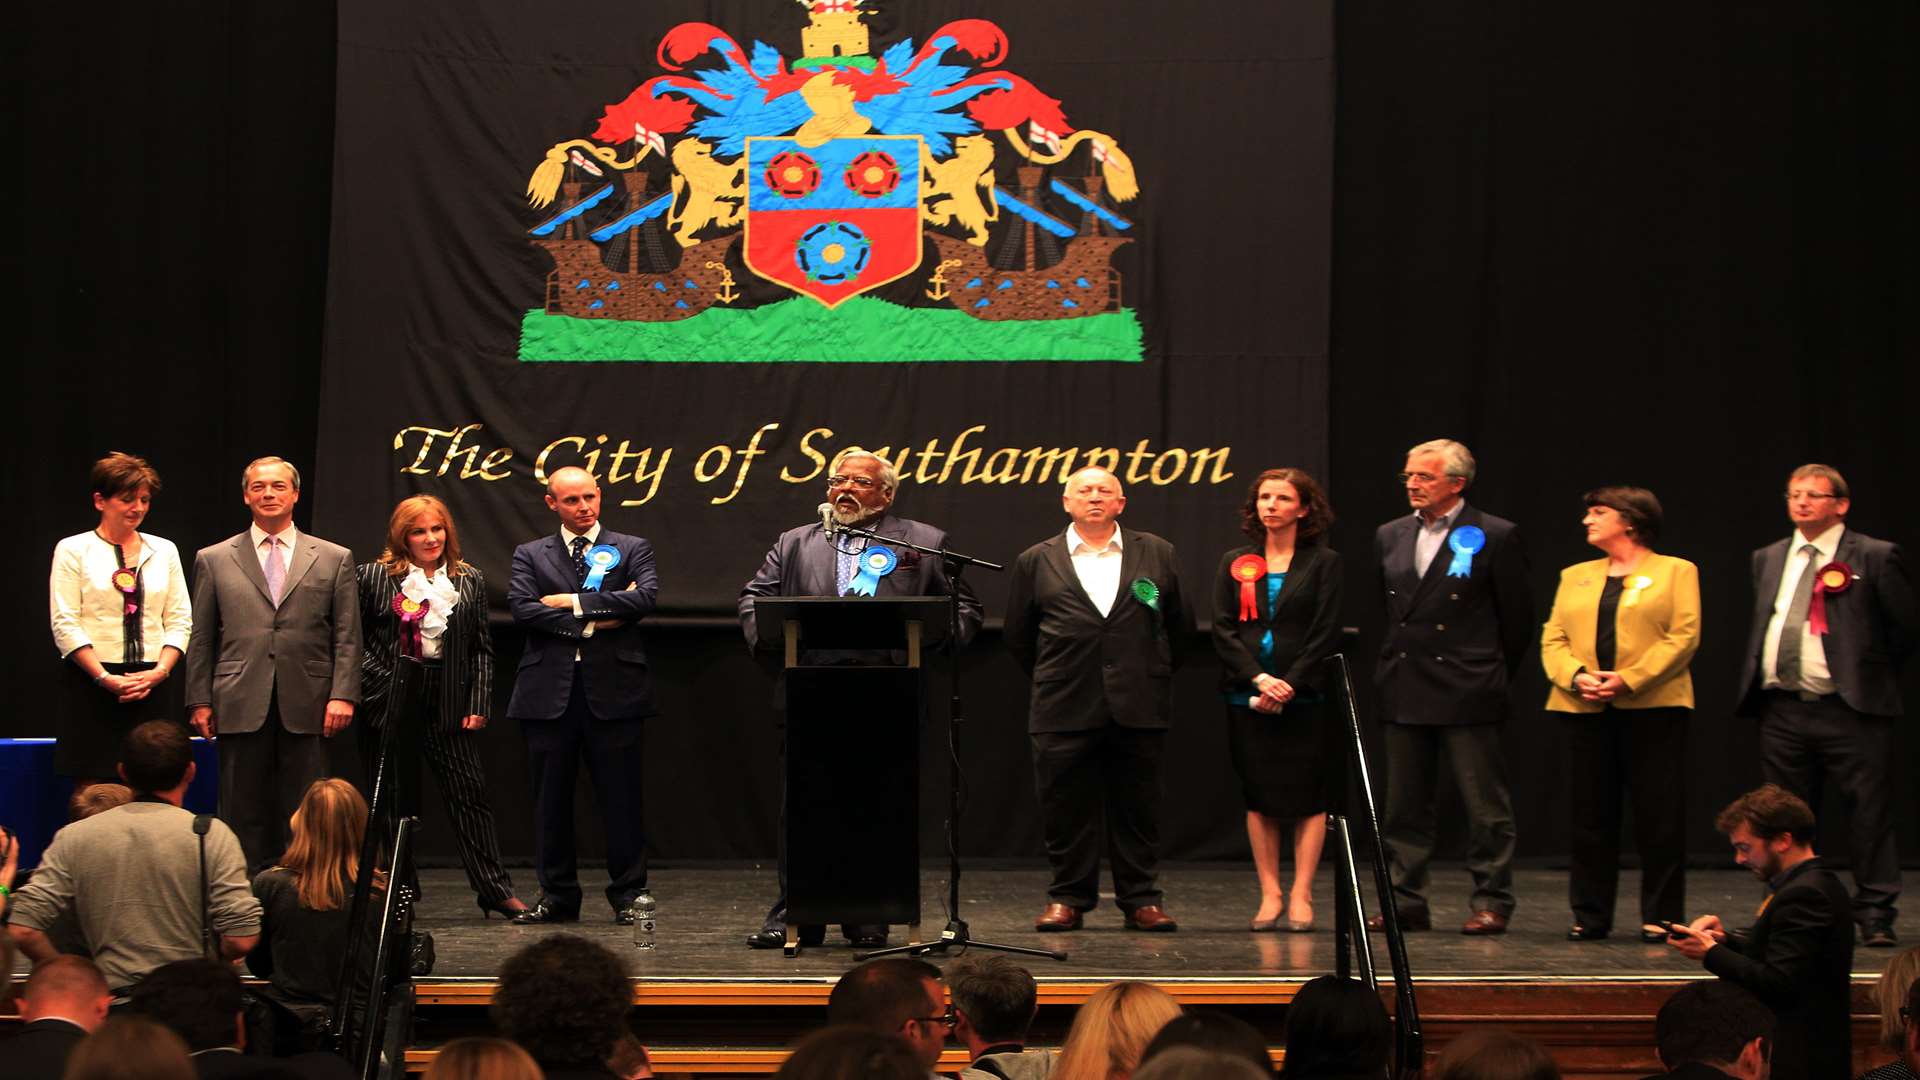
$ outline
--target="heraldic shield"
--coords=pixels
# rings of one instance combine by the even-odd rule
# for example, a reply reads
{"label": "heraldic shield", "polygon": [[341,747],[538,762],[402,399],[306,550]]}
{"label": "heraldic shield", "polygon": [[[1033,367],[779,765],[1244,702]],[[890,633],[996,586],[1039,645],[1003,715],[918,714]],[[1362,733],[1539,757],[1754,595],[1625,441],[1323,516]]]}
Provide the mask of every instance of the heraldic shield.
{"label": "heraldic shield", "polygon": [[828,308],[912,272],[923,258],[920,222],[922,140],[918,136],[835,137],[809,146],[792,137],[750,137],[746,139],[745,263],[755,274],[818,300]]}

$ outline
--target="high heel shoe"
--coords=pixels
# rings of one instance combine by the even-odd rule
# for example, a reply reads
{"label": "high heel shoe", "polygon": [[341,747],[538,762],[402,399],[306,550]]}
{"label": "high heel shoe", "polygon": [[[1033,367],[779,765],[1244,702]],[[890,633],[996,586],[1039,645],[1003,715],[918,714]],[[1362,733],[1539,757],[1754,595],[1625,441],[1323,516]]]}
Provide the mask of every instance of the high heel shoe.
{"label": "high heel shoe", "polygon": [[1306,919],[1298,919],[1294,917],[1295,906],[1290,899],[1286,912],[1286,931],[1293,933],[1304,933],[1311,932],[1314,928],[1314,918],[1310,899],[1302,902],[1301,906],[1306,910]]}
{"label": "high heel shoe", "polygon": [[1248,930],[1252,932],[1269,932],[1275,930],[1279,920],[1278,916],[1267,919],[1250,919]]}
{"label": "high heel shoe", "polygon": [[[490,919],[493,914],[497,913],[509,920],[530,909],[516,897],[509,897],[506,901],[490,904],[484,900],[476,898],[477,905],[482,912],[485,919]],[[518,902],[518,907],[508,906]]]}

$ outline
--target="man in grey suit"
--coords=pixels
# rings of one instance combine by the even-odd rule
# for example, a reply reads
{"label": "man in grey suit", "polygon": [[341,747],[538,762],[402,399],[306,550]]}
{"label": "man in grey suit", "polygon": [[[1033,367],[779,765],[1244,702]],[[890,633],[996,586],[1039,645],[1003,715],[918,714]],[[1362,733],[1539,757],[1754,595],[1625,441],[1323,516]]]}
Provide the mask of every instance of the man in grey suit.
{"label": "man in grey suit", "polygon": [[[760,648],[753,605],[760,596],[846,596],[861,573],[858,555],[868,546],[865,538],[829,536],[821,520],[783,532],[773,545],[755,576],[742,588],[737,611],[750,650]],[[929,548],[946,548],[947,534],[936,527],[889,514],[899,480],[892,464],[879,455],[854,446],[838,453],[829,466],[828,501],[832,518],[840,525],[853,526]],[[969,642],[983,621],[983,608],[963,579],[955,590],[939,560],[904,547],[897,549],[897,565],[874,583],[872,596],[945,596],[957,591],[960,608],[960,647]],[[762,927],[747,938],[750,948],[778,948],[785,944],[786,893],[785,802],[783,795],[779,865],[780,896],[772,905]],[[842,929],[857,948],[874,947],[885,944],[885,926],[847,926]],[[803,653],[804,663],[870,663],[871,653],[814,651]],[[803,927],[803,941],[817,944],[820,930]]]}
{"label": "man in grey suit", "polygon": [[1793,471],[1784,494],[1795,534],[1753,552],[1754,606],[1739,688],[1739,715],[1757,718],[1763,777],[1802,797],[1818,814],[1824,788],[1830,783],[1850,808],[1849,860],[1855,881],[1853,915],[1868,947],[1892,947],[1901,881],[1894,834],[1895,723],[1903,712],[1897,673],[1920,637],[1914,587],[1903,565],[1899,547],[1846,527],[1850,491],[1840,473],[1828,465],[1806,464]]}
{"label": "man in grey suit", "polygon": [[250,529],[196,553],[192,593],[195,624],[188,651],[186,692],[190,726],[203,737],[219,739],[219,813],[240,839],[251,873],[272,864],[287,847],[289,819],[309,784],[327,773],[323,739],[339,733],[351,722],[360,689],[360,646],[356,571],[350,550],[298,531],[291,522],[301,487],[297,469],[278,457],[262,457],[243,471],[243,500],[253,516]]}

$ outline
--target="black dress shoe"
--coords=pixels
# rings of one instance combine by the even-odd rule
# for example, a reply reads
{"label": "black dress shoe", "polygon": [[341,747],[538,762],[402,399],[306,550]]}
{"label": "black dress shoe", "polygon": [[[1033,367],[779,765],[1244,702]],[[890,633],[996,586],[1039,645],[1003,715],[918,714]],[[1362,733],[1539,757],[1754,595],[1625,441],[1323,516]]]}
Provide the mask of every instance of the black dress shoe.
{"label": "black dress shoe", "polygon": [[531,908],[514,916],[511,921],[517,925],[553,924],[579,921],[578,909],[570,910],[562,909],[543,899]]}
{"label": "black dress shoe", "polygon": [[887,932],[883,931],[879,932],[864,931],[852,935],[849,939],[852,948],[858,950],[865,950],[885,948],[889,940]]}
{"label": "black dress shoe", "polygon": [[1575,923],[1568,928],[1567,939],[1574,941],[1589,941],[1606,939],[1610,933],[1610,928],[1591,926]]}
{"label": "black dress shoe", "polygon": [[1883,921],[1865,923],[1862,927],[1862,943],[1865,947],[1878,948],[1889,948],[1897,945],[1898,937],[1891,922]]}
{"label": "black dress shoe", "polygon": [[647,890],[642,890],[630,899],[614,913],[613,921],[616,925],[631,926],[640,918],[642,912],[653,913],[657,908],[654,898]]}
{"label": "black dress shoe", "polygon": [[[784,947],[786,940],[786,924],[779,920],[770,920],[758,930],[748,935],[746,941],[749,948],[758,949],[776,949]],[[812,947],[823,945],[825,935],[825,925],[803,925],[798,928],[799,943],[803,946]]]}

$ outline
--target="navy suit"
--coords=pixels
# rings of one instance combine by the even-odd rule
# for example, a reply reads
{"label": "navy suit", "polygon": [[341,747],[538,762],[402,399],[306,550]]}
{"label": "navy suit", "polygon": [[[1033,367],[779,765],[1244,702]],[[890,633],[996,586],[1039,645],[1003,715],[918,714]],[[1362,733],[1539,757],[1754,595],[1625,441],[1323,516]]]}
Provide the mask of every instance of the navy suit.
{"label": "navy suit", "polygon": [[[652,546],[644,539],[603,529],[589,546],[613,546],[621,555],[594,592],[586,590],[567,546],[558,533],[518,546],[513,555],[508,600],[514,619],[528,634],[507,715],[519,721],[526,737],[536,816],[536,864],[545,899],[560,911],[577,911],[581,901],[575,861],[574,786],[583,756],[596,793],[606,832],[610,903],[618,911],[646,886],[641,767],[643,720],[655,712],[646,657],[637,623],[656,607],[658,583]],[[582,615],[541,604],[542,596],[577,594]],[[587,632],[590,621],[621,619],[619,628]]]}
{"label": "navy suit", "polygon": [[1853,918],[1863,925],[1894,922],[1902,884],[1894,828],[1896,746],[1895,724],[1903,712],[1898,671],[1914,651],[1920,628],[1913,583],[1903,565],[1899,546],[1847,528],[1842,534],[1833,559],[1850,567],[1854,579],[1845,590],[1824,596],[1829,631],[1820,639],[1835,690],[1824,697],[1763,687],[1764,643],[1791,549],[1806,543],[1798,533],[1752,553],[1754,602],[1738,691],[1738,714],[1758,718],[1762,777],[1802,796],[1818,815],[1829,782],[1849,805],[1849,859],[1856,885]]}
{"label": "navy suit", "polygon": [[1417,519],[1412,513],[1381,525],[1374,542],[1388,624],[1375,673],[1382,697],[1388,762],[1385,812],[1382,827],[1398,911],[1416,918],[1427,914],[1428,866],[1436,840],[1435,784],[1441,757],[1447,759],[1469,815],[1468,869],[1474,880],[1470,907],[1508,917],[1514,908],[1511,863],[1517,842],[1501,737],[1511,676],[1537,647],[1538,632],[1527,577],[1527,562],[1515,524],[1462,504],[1446,539],[1465,526],[1480,528],[1485,540],[1464,577],[1449,576],[1456,553],[1444,541],[1423,575],[1416,566]]}

